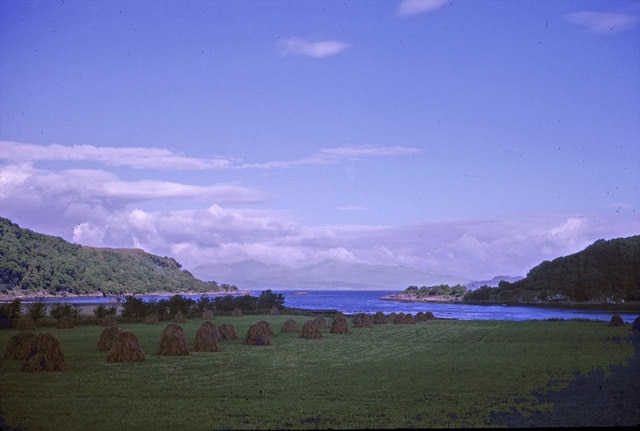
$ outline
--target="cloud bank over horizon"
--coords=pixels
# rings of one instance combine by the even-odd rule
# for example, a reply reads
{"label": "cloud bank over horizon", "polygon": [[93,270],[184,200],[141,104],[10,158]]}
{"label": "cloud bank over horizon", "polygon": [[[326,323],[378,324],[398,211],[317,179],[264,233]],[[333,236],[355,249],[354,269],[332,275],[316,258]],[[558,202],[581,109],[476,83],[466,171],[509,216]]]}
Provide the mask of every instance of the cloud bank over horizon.
{"label": "cloud bank over horizon", "polygon": [[[0,171],[0,204],[2,215],[25,227],[44,233],[60,236],[71,242],[95,247],[140,248],[151,253],[174,257],[187,268],[208,263],[229,263],[252,260],[294,267],[330,260],[359,263],[405,266],[437,274],[455,275],[471,279],[484,279],[499,275],[523,275],[533,266],[544,260],[579,251],[597,239],[631,235],[640,231],[637,218],[615,213],[611,215],[543,213],[486,219],[433,220],[401,225],[302,225],[290,211],[252,208],[271,199],[269,193],[235,184],[217,184],[197,186],[168,181],[148,179],[126,180],[107,170],[34,167],[40,159],[55,162],[96,162],[112,166],[126,166],[134,171],[142,166],[163,172],[171,167],[173,155],[166,150],[127,148],[100,148],[89,146],[78,148],[0,142],[0,157],[10,161]],[[413,149],[400,147],[374,148],[343,148],[318,151],[316,156],[296,162],[257,162],[253,169],[283,169],[315,162],[357,161],[369,157],[410,157],[419,153]],[[173,210],[156,210],[142,209],[144,201],[182,201],[217,202],[204,208]],[[200,167],[200,159],[176,155],[177,159]],[[137,154],[141,160],[130,159],[125,164],[127,154]],[[150,155],[153,160],[145,164],[143,154]],[[157,153],[165,163],[158,163]],[[175,169],[183,169],[178,162]]]}

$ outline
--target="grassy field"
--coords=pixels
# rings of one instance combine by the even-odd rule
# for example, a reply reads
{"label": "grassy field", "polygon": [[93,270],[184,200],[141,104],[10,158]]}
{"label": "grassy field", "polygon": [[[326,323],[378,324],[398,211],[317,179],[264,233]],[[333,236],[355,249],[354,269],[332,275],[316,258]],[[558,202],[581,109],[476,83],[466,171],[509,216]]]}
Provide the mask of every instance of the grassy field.
{"label": "grassy field", "polygon": [[[246,316],[242,317],[217,317],[213,323],[232,323],[240,339],[222,341],[220,352],[174,357],[154,355],[165,325],[119,324],[121,328],[136,333],[147,359],[138,363],[106,363],[106,353],[95,350],[103,327],[90,325],[70,329],[38,328],[36,332],[49,332],[60,340],[67,364],[67,371],[30,373],[20,372],[22,361],[0,361],[0,406],[8,426],[31,430],[152,430],[273,429],[487,427],[491,412],[509,411],[515,405],[522,413],[552,410],[553,404],[539,405],[530,392],[565,387],[577,371],[584,373],[628,361],[633,354],[633,345],[625,340],[630,327],[611,328],[604,322],[554,321],[469,321],[439,320],[413,325],[375,325],[371,328],[352,329],[349,335],[334,335],[326,328],[320,340],[301,339],[299,334],[280,333],[280,327],[288,317],[296,319],[301,327],[307,316]],[[269,347],[241,345],[248,327],[259,320],[268,320],[276,332]],[[202,320],[193,319],[181,325],[191,343]],[[14,329],[0,331],[0,353],[4,351]]]}

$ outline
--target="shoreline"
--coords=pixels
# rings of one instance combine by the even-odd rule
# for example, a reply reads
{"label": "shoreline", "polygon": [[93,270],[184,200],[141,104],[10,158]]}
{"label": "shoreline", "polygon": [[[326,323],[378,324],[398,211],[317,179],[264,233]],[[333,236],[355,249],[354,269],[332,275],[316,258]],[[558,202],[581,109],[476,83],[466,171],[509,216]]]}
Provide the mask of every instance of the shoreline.
{"label": "shoreline", "polygon": [[540,302],[532,303],[481,302],[473,301],[464,301],[462,296],[455,297],[451,296],[427,296],[419,298],[413,295],[402,293],[392,293],[394,294],[385,295],[379,298],[380,300],[391,301],[406,303],[435,303],[484,306],[494,306],[498,305],[503,306],[541,307],[559,309],[606,310],[625,312],[640,312],[640,302],[616,303],[589,303],[567,302],[550,302],[544,303]]}

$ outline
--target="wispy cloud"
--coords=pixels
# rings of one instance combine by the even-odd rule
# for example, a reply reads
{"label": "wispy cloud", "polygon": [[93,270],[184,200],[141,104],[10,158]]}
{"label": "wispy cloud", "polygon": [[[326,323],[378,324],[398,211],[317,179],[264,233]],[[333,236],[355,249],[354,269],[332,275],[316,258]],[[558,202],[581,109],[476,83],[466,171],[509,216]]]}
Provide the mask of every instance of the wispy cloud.
{"label": "wispy cloud", "polygon": [[345,160],[362,160],[367,158],[392,156],[415,155],[420,153],[419,148],[399,146],[349,146],[321,149],[316,153],[302,159],[248,163],[239,163],[233,160],[220,158],[212,159],[202,159],[178,155],[166,149],[154,148],[124,147],[98,147],[90,145],[74,146],[66,146],[57,144],[45,146],[23,143],[0,141],[0,160],[5,159],[12,165],[29,164],[41,161],[67,161],[100,163],[105,165],[127,167],[136,169],[165,170],[181,171],[186,170],[226,169],[237,168],[245,169],[250,168],[266,169],[273,168],[288,168],[292,167],[333,163],[338,163]]}
{"label": "wispy cloud", "polygon": [[241,165],[240,168],[257,168],[261,169],[282,168],[337,163],[346,160],[361,160],[367,158],[389,156],[416,155],[422,151],[415,147],[393,146],[367,146],[349,147],[341,147],[322,149],[316,153],[308,157],[300,159],[284,161],[273,161],[258,163]]}
{"label": "wispy cloud", "polygon": [[629,30],[635,27],[640,18],[636,15],[625,13],[606,12],[580,11],[566,15],[566,17],[570,22],[585,27],[589,32],[597,34],[609,34]]}
{"label": "wispy cloud", "polygon": [[278,42],[282,56],[306,56],[318,59],[338,54],[348,48],[350,44],[337,40],[326,40],[313,42],[297,37],[292,37]]}
{"label": "wispy cloud", "polygon": [[436,10],[442,7],[446,4],[448,0],[403,0],[399,3],[397,11],[397,15],[401,17],[408,17],[420,14],[431,12]]}
{"label": "wispy cloud", "polygon": [[267,193],[233,184],[189,185],[169,181],[149,180],[126,181],[112,173],[100,170],[76,169],[57,171],[39,169],[27,164],[0,167],[0,206],[5,214],[36,211],[39,216],[57,218],[56,214],[70,214],[76,212],[78,216],[85,217],[87,212],[95,211],[100,213],[123,210],[127,205],[153,200],[201,200],[220,203],[249,203],[264,202],[270,197]]}
{"label": "wispy cloud", "polygon": [[207,160],[183,156],[162,148],[124,147],[98,147],[91,145],[76,145],[68,146],[56,144],[48,145],[38,145],[6,141],[0,141],[0,158],[13,162],[54,161],[85,161],[98,162],[113,166],[124,166],[139,169],[170,170],[194,170],[217,169],[228,167],[231,162],[225,159],[217,158]]}

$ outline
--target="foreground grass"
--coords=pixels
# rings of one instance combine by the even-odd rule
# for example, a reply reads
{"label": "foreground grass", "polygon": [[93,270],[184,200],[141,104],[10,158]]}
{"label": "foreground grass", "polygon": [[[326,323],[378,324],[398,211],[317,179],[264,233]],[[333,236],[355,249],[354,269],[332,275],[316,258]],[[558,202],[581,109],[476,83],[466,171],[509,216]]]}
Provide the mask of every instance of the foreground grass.
{"label": "foreground grass", "polygon": [[[630,327],[609,328],[605,322],[533,321],[524,322],[439,320],[413,325],[376,325],[369,329],[352,329],[350,335],[333,335],[326,328],[322,340],[301,339],[298,334],[283,334],[278,331],[288,316],[217,317],[215,323],[233,323],[240,339],[222,341],[220,353],[192,353],[184,358],[154,355],[166,321],[158,325],[121,324],[120,328],[135,332],[148,359],[142,363],[106,364],[106,352],[95,351],[103,326],[83,326],[72,329],[38,328],[38,332],[51,332],[61,342],[68,369],[62,372],[20,373],[21,361],[0,360],[0,406],[8,426],[31,430],[152,430],[169,429],[202,430],[220,429],[383,428],[487,427],[491,412],[509,411],[515,404],[522,413],[553,410],[552,404],[540,405],[530,392],[566,387],[577,371],[582,373],[626,363],[633,354],[633,346],[625,340]],[[247,346],[240,344],[249,325],[263,319],[271,323],[276,333],[270,346]],[[191,343],[202,320],[195,319],[181,325]],[[5,352],[7,341],[16,331],[0,331],[0,354]],[[301,326],[307,317],[294,316]]]}

